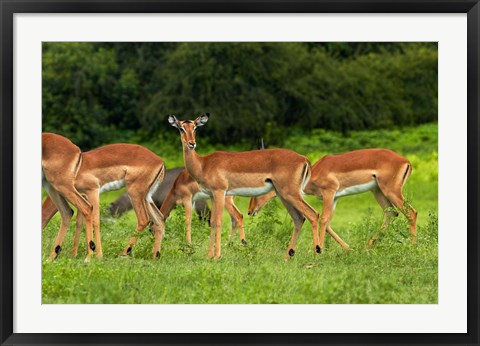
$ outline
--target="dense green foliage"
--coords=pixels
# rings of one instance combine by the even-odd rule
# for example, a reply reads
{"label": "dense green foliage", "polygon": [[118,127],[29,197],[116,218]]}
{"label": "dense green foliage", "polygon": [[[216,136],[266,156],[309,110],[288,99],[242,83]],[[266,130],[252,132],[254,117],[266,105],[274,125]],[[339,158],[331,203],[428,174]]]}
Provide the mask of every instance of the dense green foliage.
{"label": "dense green foliage", "polygon": [[82,43],[43,43],[43,130],[65,135],[85,150],[107,143],[131,141],[133,137],[146,141],[167,131],[172,131],[166,120],[168,114],[177,114],[180,118],[193,117],[208,111],[214,120],[204,131],[204,136],[214,143],[254,142],[259,137],[266,137],[272,145],[283,145],[284,130],[320,128],[345,133],[355,130],[391,128],[437,121],[437,43],[415,43]]}
{"label": "dense green foliage", "polygon": [[[71,224],[59,258],[52,263],[46,262],[61,221],[57,214],[42,235],[42,302],[47,304],[62,303],[194,303],[271,303],[294,304],[329,303],[360,304],[379,303],[406,304],[438,304],[438,187],[437,128],[436,123],[399,130],[356,131],[343,138],[339,133],[317,130],[309,137],[294,132],[285,138],[286,145],[309,157],[312,163],[326,153],[352,150],[361,147],[389,147],[406,156],[413,163],[413,171],[404,189],[405,195],[418,212],[418,243],[411,246],[407,221],[403,216],[399,216],[370,251],[365,248],[367,241],[382,223],[382,211],[371,194],[367,193],[340,199],[331,226],[353,249],[347,253],[327,235],[324,254],[318,255],[313,254],[311,229],[307,221],[300,236],[295,257],[286,263],[283,258],[294,225],[279,200],[272,200],[256,218],[244,217],[247,246],[240,246],[237,235],[233,244],[227,245],[230,217],[224,213],[222,252],[222,258],[216,261],[207,259],[208,238],[210,231],[207,224],[193,218],[192,235],[193,247],[185,246],[184,212],[180,207],[173,211],[166,223],[166,232],[159,261],[150,259],[153,243],[151,232],[144,232],[129,258],[118,257],[137,224],[132,211],[117,219],[106,218],[107,212],[102,212],[102,239],[104,254],[103,260],[93,260],[88,265],[82,262],[87,250],[81,245],[78,257],[73,259],[69,253],[73,239],[74,222]],[[173,167],[182,162],[180,145],[178,137],[174,142],[163,145],[155,140],[144,144],[157,152],[162,149],[168,167]],[[101,194],[101,200],[104,208],[123,191]],[[246,211],[249,199],[236,197],[236,203],[242,212]],[[320,212],[323,203],[308,195],[306,200]],[[198,146],[207,152],[214,149],[199,138]],[[222,148],[229,150],[242,150],[242,144]]]}
{"label": "dense green foliage", "polygon": [[[204,154],[219,150],[237,151],[255,149],[258,138],[263,137],[269,147],[282,146],[306,155],[312,163],[327,154],[372,147],[389,148],[407,157],[414,167],[403,193],[418,212],[418,245],[410,245],[407,221],[403,216],[398,217],[372,249],[366,250],[365,244],[382,222],[382,211],[369,193],[340,199],[331,226],[353,249],[346,253],[328,236],[322,255],[313,254],[310,224],[306,223],[300,236],[295,257],[286,263],[283,258],[293,227],[287,212],[277,200],[271,201],[256,218],[244,217],[248,246],[226,243],[231,219],[224,213],[222,258],[217,261],[207,260],[209,227],[195,218],[192,229],[193,247],[186,247],[183,209],[178,208],[168,217],[160,260],[150,260],[153,242],[150,232],[144,232],[129,258],[118,257],[137,224],[132,211],[117,219],[108,218],[103,210],[101,223],[104,259],[84,264],[85,247],[80,247],[78,258],[71,258],[69,251],[72,244],[74,222],[70,226],[60,257],[52,263],[46,261],[60,224],[58,214],[49,224],[42,236],[42,303],[430,303],[438,303],[438,253],[437,58],[437,43],[91,43],[43,42],[43,130],[65,135],[85,151],[106,143],[127,142],[145,145],[163,158],[168,168],[183,165],[183,159],[178,132],[167,124],[167,115],[174,113],[184,120],[209,111],[211,120],[197,132],[197,152]],[[125,190],[101,194],[102,209]],[[306,201],[321,212],[322,202],[308,195]],[[246,211],[248,198],[235,198],[240,210]]]}

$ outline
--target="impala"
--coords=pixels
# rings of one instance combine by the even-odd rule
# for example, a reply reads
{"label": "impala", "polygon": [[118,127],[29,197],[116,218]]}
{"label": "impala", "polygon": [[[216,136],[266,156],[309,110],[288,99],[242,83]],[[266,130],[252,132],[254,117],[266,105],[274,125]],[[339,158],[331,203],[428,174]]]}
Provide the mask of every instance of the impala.
{"label": "impala", "polygon": [[195,131],[199,127],[205,125],[208,120],[208,114],[201,116],[194,120],[178,121],[174,115],[170,115],[168,119],[169,123],[180,131],[185,166],[188,172],[199,184],[200,192],[209,196],[212,200],[212,210],[210,243],[208,253],[208,258],[221,258],[221,231],[223,210],[225,203],[225,196],[233,196],[237,195],[250,197],[264,194],[274,189],[294,221],[294,230],[286,254],[287,259],[294,255],[296,243],[305,217],[311,222],[314,252],[321,253],[318,236],[318,213],[302,198],[302,190],[310,176],[311,167],[307,158],[288,149],[269,149],[244,152],[216,152],[202,156],[196,153]]}
{"label": "impala", "polygon": [[[392,218],[399,215],[394,209],[398,210],[406,216],[410,224],[410,232],[412,236],[412,243],[416,244],[416,226],[417,212],[411,205],[405,202],[402,192],[405,183],[412,171],[412,165],[407,159],[392,151],[385,149],[364,149],[341,154],[325,156],[312,166],[312,175],[304,190],[306,194],[313,195],[323,200],[320,231],[320,246],[323,246],[325,230],[333,236],[330,224],[338,198],[370,191],[384,211],[384,221],[380,230],[385,230]],[[248,214],[255,216],[264,205],[276,195],[271,193],[261,196],[252,198],[249,205]],[[339,238],[334,237],[344,248],[348,249],[348,245]],[[378,237],[378,232],[369,241],[370,247]]]}
{"label": "impala", "polygon": [[[164,180],[152,197],[157,207],[160,209],[167,195],[172,188],[177,178],[185,169],[184,167],[177,167],[179,168],[167,169],[166,171]],[[132,209],[132,205],[129,197],[127,193],[124,193],[116,200],[109,205],[108,209],[111,215],[115,217],[119,217],[128,210]],[[194,207],[198,215],[201,220],[209,220],[210,215],[210,211],[206,202],[206,200],[196,200]]]}
{"label": "impala", "polygon": [[[136,231],[143,231],[153,221],[154,244],[153,257],[159,257],[164,228],[163,217],[151,198],[163,180],[165,173],[165,168],[163,160],[145,147],[133,144],[110,144],[82,154],[82,162],[75,178],[75,188],[87,197],[93,208],[91,221],[88,220],[87,215],[82,212],[77,213],[77,227],[72,255],[76,255],[81,228],[84,217],[86,222],[87,244],[87,262],[96,248],[99,259],[103,255],[100,234],[99,193],[120,189],[125,186],[131,200],[137,219]],[[45,224],[44,218],[54,214],[48,201],[45,201],[42,207],[42,223]],[[121,255],[129,255],[137,239],[134,234],[130,239],[128,244],[123,251]],[[96,234],[94,243],[88,226],[90,221]],[[51,255],[51,259],[55,258],[59,251]],[[60,249],[61,241],[55,245]]]}
{"label": "impala", "polygon": [[68,225],[73,215],[73,211],[68,204],[67,200],[75,206],[79,212],[81,212],[89,222],[87,224],[87,243],[91,241],[92,230],[91,229],[92,211],[93,205],[85,199],[75,187],[75,178],[82,163],[82,157],[80,149],[68,139],[62,136],[51,133],[42,133],[42,183],[51,200],[50,205],[59,210],[61,214],[61,225],[52,251],[48,259],[55,259],[61,250],[60,244],[62,243],[66,233]]}
{"label": "impala", "polygon": [[[170,191],[179,174],[185,170],[184,166],[179,168],[167,169],[163,181],[153,195],[152,198],[156,206],[160,209],[167,195]],[[128,194],[129,193],[124,193],[115,201],[109,205],[108,210],[113,217],[119,217],[133,208],[132,203]],[[46,198],[42,207],[42,231],[47,226],[52,217],[56,214],[58,210],[55,206],[50,198]],[[205,200],[195,200],[193,207],[201,220],[209,220],[210,214],[210,210]],[[236,222],[233,218],[231,222]]]}
{"label": "impala", "polygon": [[[184,205],[186,217],[186,237],[187,243],[191,244],[191,225],[192,209],[195,209],[201,220],[208,220],[210,215],[210,211],[205,199],[201,199],[200,197],[198,184],[191,178],[184,167],[167,170],[164,180],[152,197],[156,205],[159,209],[163,204],[163,209],[160,210],[163,216],[165,221],[173,209],[180,204]],[[240,228],[241,242],[246,245],[243,228],[243,216],[233,202],[233,197],[227,196],[225,207],[231,216],[232,222],[232,230],[230,240],[231,242],[237,228]],[[132,209],[132,204],[128,192],[118,198],[115,202],[111,203],[108,209],[112,216],[118,217],[130,209]],[[49,222],[58,210],[50,198],[46,198],[42,206],[42,229],[43,231]],[[77,230],[71,255],[75,256],[78,248],[78,238],[84,223],[81,215],[77,217],[76,225]]]}
{"label": "impala", "polygon": [[[169,192],[167,194],[161,206],[160,211],[166,220],[170,213],[176,206],[176,205],[183,204],[185,211],[186,233],[186,240],[188,244],[191,244],[191,227],[192,209],[193,205],[210,197],[207,193],[201,192],[198,184],[190,175],[185,168],[178,176]],[[232,224],[232,228],[229,241],[232,241],[237,228],[239,229],[240,238],[242,243],[246,245],[243,223],[243,216],[234,203],[234,196],[225,196],[225,208],[231,216]]]}

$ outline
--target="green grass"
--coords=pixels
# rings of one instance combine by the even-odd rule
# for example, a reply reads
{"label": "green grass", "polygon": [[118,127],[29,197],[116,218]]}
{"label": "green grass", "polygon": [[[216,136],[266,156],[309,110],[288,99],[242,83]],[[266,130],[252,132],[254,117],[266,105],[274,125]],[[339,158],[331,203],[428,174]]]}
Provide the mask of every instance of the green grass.
{"label": "green grass", "polygon": [[[418,243],[411,246],[406,218],[399,216],[370,250],[365,249],[367,241],[382,222],[382,212],[370,193],[340,199],[331,226],[353,249],[347,253],[327,235],[324,252],[320,255],[313,254],[310,224],[305,223],[296,248],[296,254],[289,262],[283,259],[294,226],[280,202],[272,200],[255,219],[245,215],[244,221],[248,246],[241,246],[237,235],[232,245],[227,243],[230,224],[228,214],[224,214],[222,256],[221,260],[207,260],[209,227],[195,218],[192,231],[193,247],[185,246],[183,209],[177,208],[167,221],[160,260],[150,260],[154,239],[148,231],[142,234],[130,258],[118,257],[135,227],[135,216],[130,212],[118,220],[108,218],[104,211],[101,225],[104,259],[85,264],[83,260],[86,253],[86,247],[81,245],[77,259],[68,254],[73,240],[74,222],[70,227],[59,258],[51,263],[46,261],[60,223],[57,215],[42,234],[42,303],[132,303],[136,304],[169,303],[230,303],[237,304],[260,303],[300,304],[323,303],[352,304],[381,303],[404,303],[429,304],[438,302],[437,212],[438,198],[436,139],[436,124],[405,131],[408,135],[400,145],[392,147],[410,159],[415,168],[404,190],[408,199],[418,211]],[[329,148],[303,150],[311,141],[299,139],[297,151],[308,155],[312,162]],[[362,133],[367,142],[375,146],[386,138],[398,138],[390,132],[381,133],[377,132]],[[122,192],[101,195],[104,208]],[[236,202],[241,211],[246,211],[249,199],[236,197]],[[306,200],[320,212],[322,203],[309,195]],[[334,139],[328,143],[339,151],[343,151],[335,134],[330,134]],[[302,136],[294,134],[286,141],[294,144],[293,138]],[[416,141],[423,141],[423,146],[414,145]],[[174,158],[166,158],[166,162],[175,162]]]}

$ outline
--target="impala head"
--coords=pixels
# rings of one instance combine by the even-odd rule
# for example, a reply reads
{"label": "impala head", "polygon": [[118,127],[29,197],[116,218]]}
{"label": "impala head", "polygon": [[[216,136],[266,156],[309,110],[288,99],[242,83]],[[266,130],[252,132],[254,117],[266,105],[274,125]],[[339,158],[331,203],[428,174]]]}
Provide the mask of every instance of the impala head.
{"label": "impala head", "polygon": [[190,150],[194,150],[196,146],[195,134],[196,128],[205,125],[208,120],[209,114],[207,113],[204,115],[202,115],[192,121],[192,120],[179,121],[174,115],[170,115],[168,119],[169,123],[174,127],[179,129],[183,146],[185,148]]}
{"label": "impala head", "polygon": [[251,216],[255,217],[263,206],[269,201],[276,196],[276,194],[275,190],[273,190],[268,193],[260,196],[252,197],[249,204],[248,211],[248,215]]}

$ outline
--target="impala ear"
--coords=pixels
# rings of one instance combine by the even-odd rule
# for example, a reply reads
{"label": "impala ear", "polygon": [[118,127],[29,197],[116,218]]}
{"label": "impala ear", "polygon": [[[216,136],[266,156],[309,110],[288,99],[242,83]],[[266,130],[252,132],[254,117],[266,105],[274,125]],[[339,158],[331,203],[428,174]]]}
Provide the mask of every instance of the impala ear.
{"label": "impala ear", "polygon": [[171,126],[176,127],[178,130],[180,127],[180,125],[177,119],[174,115],[170,115],[168,118],[168,122],[169,122]]}
{"label": "impala ear", "polygon": [[206,114],[202,115],[196,119],[195,119],[194,123],[196,127],[202,126],[206,124],[209,118],[209,113],[204,113]]}

